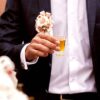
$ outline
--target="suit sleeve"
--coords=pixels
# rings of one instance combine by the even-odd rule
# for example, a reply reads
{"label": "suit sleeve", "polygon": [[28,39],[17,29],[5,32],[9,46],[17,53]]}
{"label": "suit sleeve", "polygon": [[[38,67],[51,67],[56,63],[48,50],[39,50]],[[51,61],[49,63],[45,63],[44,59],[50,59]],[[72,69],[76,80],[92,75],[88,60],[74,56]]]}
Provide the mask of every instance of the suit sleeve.
{"label": "suit sleeve", "polygon": [[97,0],[97,4],[96,17],[96,22],[98,25],[100,30],[100,0]]}
{"label": "suit sleeve", "polygon": [[21,26],[22,24],[20,11],[21,9],[20,10],[20,5],[19,1],[21,0],[7,0],[7,3],[5,12],[1,15],[0,20],[0,56],[2,55],[6,55],[10,57],[14,62],[16,64],[20,64],[20,53],[23,46],[22,42],[23,40],[22,28]]}

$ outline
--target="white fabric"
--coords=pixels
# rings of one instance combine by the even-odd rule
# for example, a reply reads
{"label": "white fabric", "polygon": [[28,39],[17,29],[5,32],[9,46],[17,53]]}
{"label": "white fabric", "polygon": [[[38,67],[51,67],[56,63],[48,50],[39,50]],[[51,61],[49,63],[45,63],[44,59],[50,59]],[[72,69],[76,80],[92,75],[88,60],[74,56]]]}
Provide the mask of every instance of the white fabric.
{"label": "white fabric", "polygon": [[28,100],[28,99],[27,95],[17,89],[18,80],[17,80],[16,76],[16,72],[14,71],[15,69],[15,65],[14,64],[9,57],[5,56],[0,56],[0,100]]}
{"label": "white fabric", "polygon": [[28,62],[26,60],[25,55],[25,51],[26,47],[30,44],[26,44],[22,49],[20,55],[20,57],[22,65],[24,68],[25,69],[27,70],[28,69],[28,65],[31,65],[37,63],[37,62],[39,58],[32,60],[34,61]]}
{"label": "white fabric", "polygon": [[50,79],[49,90],[48,92],[54,93],[58,94],[57,93],[61,94],[70,93],[89,92],[95,92],[96,90],[95,86],[95,82],[93,74],[93,66],[90,52],[90,48],[88,32],[87,16],[86,7],[86,0],[51,0],[51,5],[54,23],[53,33],[65,34],[66,32],[67,36],[67,43],[66,41],[64,56],[56,56],[55,52],[53,55],[52,64],[51,78]]}

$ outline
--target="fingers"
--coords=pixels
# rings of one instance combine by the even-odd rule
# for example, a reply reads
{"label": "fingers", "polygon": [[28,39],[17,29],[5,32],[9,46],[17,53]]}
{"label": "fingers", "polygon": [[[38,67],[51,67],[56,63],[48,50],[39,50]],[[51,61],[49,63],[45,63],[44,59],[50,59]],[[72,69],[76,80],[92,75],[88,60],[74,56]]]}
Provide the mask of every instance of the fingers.
{"label": "fingers", "polygon": [[46,53],[37,49],[36,50],[33,46],[32,48],[30,45],[26,48],[26,58],[29,62],[30,61],[38,57],[44,57],[48,56],[48,53]]}
{"label": "fingers", "polygon": [[41,44],[41,45],[46,47],[47,48],[51,50],[59,50],[59,41],[55,38],[52,36],[49,35],[51,34],[47,34],[39,33],[40,34],[36,34],[38,35],[32,39],[32,43],[34,43]]}
{"label": "fingers", "polygon": [[25,54],[26,52],[26,58],[29,60],[33,59],[40,56],[41,57],[45,57],[49,55],[47,54],[51,54],[55,51],[53,50],[59,50],[59,46],[57,45],[59,45],[59,41],[57,41],[57,39],[52,36],[51,36],[48,34],[38,33],[40,34],[38,34],[32,39],[31,43],[27,46],[26,50]]}
{"label": "fingers", "polygon": [[38,36],[43,39],[47,40],[53,43],[57,43],[56,44],[58,43],[56,38],[55,38],[49,34],[47,33],[43,34],[45,33],[39,33]]}

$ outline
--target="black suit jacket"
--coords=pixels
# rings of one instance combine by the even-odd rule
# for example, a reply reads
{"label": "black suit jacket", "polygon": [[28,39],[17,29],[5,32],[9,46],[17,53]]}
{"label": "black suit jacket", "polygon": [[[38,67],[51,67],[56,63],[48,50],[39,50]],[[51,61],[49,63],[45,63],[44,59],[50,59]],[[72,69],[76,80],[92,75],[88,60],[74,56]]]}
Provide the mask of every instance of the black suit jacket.
{"label": "black suit jacket", "polygon": [[[42,10],[50,12],[50,0],[7,0],[7,3],[6,10],[0,19],[0,55],[7,55],[15,62],[16,66],[19,70],[18,71],[18,78],[23,82],[26,88],[26,91],[33,91],[29,93],[35,93],[43,91],[48,88],[50,76],[51,66],[50,56],[49,56],[46,58],[40,58],[37,64],[28,67],[30,68],[26,71],[22,69],[20,61],[20,52],[22,48],[24,45],[25,44],[31,41],[31,40],[37,33],[34,26],[35,24],[35,20],[40,11],[42,11]],[[93,59],[93,63],[94,73],[96,81],[96,86],[98,90],[98,93],[100,93],[100,51],[100,0],[86,0],[87,4],[87,15],[88,19],[89,35],[91,50],[92,57]],[[24,44],[21,43],[24,41]]]}

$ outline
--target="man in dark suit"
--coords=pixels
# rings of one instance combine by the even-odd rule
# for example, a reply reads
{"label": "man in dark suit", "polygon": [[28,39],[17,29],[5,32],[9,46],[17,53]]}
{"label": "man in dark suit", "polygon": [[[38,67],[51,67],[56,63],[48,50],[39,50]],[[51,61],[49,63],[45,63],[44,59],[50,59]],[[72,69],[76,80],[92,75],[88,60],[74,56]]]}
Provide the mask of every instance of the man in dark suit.
{"label": "man in dark suit", "polygon": [[[29,95],[33,95],[36,97],[41,98],[47,96],[47,98],[42,100],[48,100],[49,98],[52,100],[60,100],[56,98],[59,97],[62,99],[63,95],[61,94],[65,94],[64,100],[65,98],[69,99],[70,97],[71,96],[72,99],[73,100],[77,97],[77,100],[85,100],[91,97],[92,97],[93,100],[99,100],[97,96],[98,95],[100,95],[100,78],[99,80],[100,72],[100,60],[99,62],[100,56],[100,44],[99,46],[100,40],[100,0],[86,0],[86,9],[87,19],[89,34],[89,39],[90,47],[89,52],[90,56],[87,57],[89,58],[93,57],[92,58],[93,68],[93,72],[88,76],[89,80],[93,75],[95,78],[95,82],[93,81],[92,85],[92,89],[89,88],[85,90],[83,89],[78,90],[78,92],[75,92],[77,89],[73,92],[74,91],[68,92],[60,92],[60,94],[57,90],[54,94],[54,90],[49,88],[51,87],[52,88],[52,81],[50,84],[51,66],[51,55],[48,54],[52,54],[54,50],[59,50],[57,46],[58,46],[59,43],[55,40],[57,39],[47,34],[46,35],[39,33],[37,35],[37,33],[34,26],[35,26],[35,20],[39,13],[40,12],[44,10],[44,11],[51,12],[51,8],[50,4],[54,4],[49,2],[51,1],[49,0],[8,0],[5,12],[2,15],[0,19],[0,55],[6,55],[10,57],[15,63],[18,70],[18,77],[20,81],[24,83],[25,88],[25,92]],[[27,61],[29,62],[35,59],[39,58],[36,64],[29,64],[28,66],[28,70],[24,70],[21,63],[20,56],[22,49],[27,43],[29,43],[25,50],[25,56]],[[87,85],[91,87],[91,84]],[[93,85],[96,84],[96,87]],[[41,44],[41,46],[39,45],[37,44]],[[85,88],[84,86],[83,84],[83,88]],[[69,89],[64,90],[65,91]],[[45,92],[48,91],[48,93]],[[70,93],[72,94],[68,95]]]}

